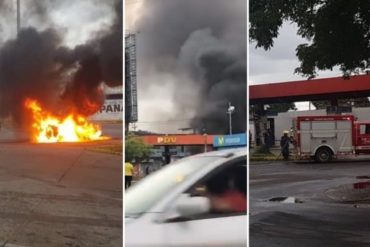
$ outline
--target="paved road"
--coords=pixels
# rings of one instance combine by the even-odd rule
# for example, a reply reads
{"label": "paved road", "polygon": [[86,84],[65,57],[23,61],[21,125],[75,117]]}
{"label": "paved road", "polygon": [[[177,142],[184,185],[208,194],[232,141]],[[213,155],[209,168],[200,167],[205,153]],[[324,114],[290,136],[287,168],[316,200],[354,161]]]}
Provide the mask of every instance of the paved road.
{"label": "paved road", "polygon": [[102,143],[64,144],[32,144],[25,142],[15,142],[13,143],[0,143],[0,246],[4,246],[4,243],[26,246],[38,246],[42,247],[59,246],[121,246],[122,238],[122,156],[93,152],[88,149]]}
{"label": "paved road", "polygon": [[[317,164],[305,162],[301,163],[286,163],[282,162],[272,163],[264,162],[250,165],[250,246],[267,246],[271,247],[278,246],[370,246],[370,185],[370,160],[357,162],[339,162],[327,164]],[[295,197],[290,199],[297,203],[284,203],[276,201],[268,201],[272,199],[282,199],[277,197]]]}

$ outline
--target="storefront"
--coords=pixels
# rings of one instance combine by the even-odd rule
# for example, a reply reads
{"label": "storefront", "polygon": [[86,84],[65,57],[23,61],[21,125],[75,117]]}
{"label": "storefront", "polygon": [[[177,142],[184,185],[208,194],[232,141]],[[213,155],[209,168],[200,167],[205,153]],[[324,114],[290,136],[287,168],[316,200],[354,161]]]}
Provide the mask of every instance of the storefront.
{"label": "storefront", "polygon": [[151,158],[152,159],[158,162],[162,162],[165,164],[167,164],[178,159],[188,156],[213,150],[213,135],[151,135],[149,136],[144,136],[142,137],[145,143],[153,146]]}

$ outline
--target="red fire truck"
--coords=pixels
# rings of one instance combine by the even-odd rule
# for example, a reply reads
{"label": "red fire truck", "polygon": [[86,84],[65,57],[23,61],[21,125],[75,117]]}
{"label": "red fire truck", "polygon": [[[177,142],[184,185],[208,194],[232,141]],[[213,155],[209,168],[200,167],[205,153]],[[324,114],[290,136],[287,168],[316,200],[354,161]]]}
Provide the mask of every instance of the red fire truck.
{"label": "red fire truck", "polygon": [[333,157],[337,157],[341,155],[349,155],[370,154],[370,121],[358,122],[353,115],[337,115],[329,116],[301,116],[296,119],[296,125],[295,138],[297,142],[297,153],[300,158],[309,157],[318,162],[327,162],[331,161]]}

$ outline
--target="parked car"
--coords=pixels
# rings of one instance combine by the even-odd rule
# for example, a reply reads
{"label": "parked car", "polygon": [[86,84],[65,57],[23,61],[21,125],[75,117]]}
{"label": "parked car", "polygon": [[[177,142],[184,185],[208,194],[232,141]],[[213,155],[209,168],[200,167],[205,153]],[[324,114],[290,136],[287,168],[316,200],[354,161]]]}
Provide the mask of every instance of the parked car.
{"label": "parked car", "polygon": [[124,198],[125,206],[125,243],[127,247],[203,246],[247,246],[247,221],[246,210],[247,206],[246,179],[247,175],[246,162],[246,148],[210,152],[185,158],[170,164],[158,171],[151,174],[134,185],[127,190]]}

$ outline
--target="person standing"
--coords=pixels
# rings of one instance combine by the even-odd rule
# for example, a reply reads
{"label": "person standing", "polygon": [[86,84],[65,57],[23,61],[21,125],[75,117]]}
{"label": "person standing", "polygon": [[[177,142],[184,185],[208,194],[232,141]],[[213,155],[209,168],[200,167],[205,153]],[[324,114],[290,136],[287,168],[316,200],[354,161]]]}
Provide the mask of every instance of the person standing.
{"label": "person standing", "polygon": [[129,162],[125,162],[125,189],[129,188],[131,185],[132,180],[134,171],[134,166]]}
{"label": "person standing", "polygon": [[291,140],[288,135],[289,133],[289,131],[284,131],[280,141],[281,151],[282,155],[284,158],[284,160],[288,160],[289,158],[289,145],[291,141]]}
{"label": "person standing", "polygon": [[150,168],[148,164],[145,169],[145,174],[146,176],[150,174]]}

